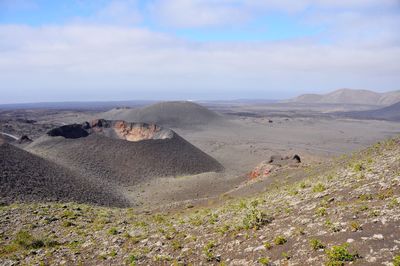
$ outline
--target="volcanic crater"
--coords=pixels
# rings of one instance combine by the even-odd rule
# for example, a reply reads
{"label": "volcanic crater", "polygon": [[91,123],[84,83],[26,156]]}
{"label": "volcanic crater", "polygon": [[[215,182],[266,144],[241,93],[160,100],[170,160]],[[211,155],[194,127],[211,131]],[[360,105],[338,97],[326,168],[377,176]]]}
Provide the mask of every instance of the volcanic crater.
{"label": "volcanic crater", "polygon": [[169,139],[173,138],[174,134],[173,130],[165,129],[155,124],[139,123],[131,123],[120,120],[113,121],[113,120],[98,119],[90,122],[85,122],[82,124],[77,124],[65,125],[51,130],[46,134],[53,137],[60,136],[69,139],[74,139],[86,137],[92,134],[97,134],[116,139],[126,140],[133,142],[154,139]]}
{"label": "volcanic crater", "polygon": [[26,148],[28,151],[82,174],[124,186],[130,186],[154,177],[191,175],[209,172],[218,172],[223,170],[222,165],[213,158],[188,142],[173,131],[155,124],[137,123],[131,123],[119,120],[115,121],[102,119],[98,119],[93,121],[80,124],[65,125],[51,130],[45,135],[35,141]]}

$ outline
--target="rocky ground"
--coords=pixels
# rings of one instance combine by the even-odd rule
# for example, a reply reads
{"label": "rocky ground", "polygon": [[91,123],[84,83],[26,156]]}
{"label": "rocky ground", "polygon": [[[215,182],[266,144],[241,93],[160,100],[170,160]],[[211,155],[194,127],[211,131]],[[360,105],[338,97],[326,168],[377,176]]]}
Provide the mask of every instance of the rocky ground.
{"label": "rocky ground", "polygon": [[392,139],[350,156],[341,157],[322,165],[299,168],[295,179],[283,172],[276,173],[281,178],[259,195],[249,198],[230,198],[229,194],[220,196],[224,203],[208,207],[196,207],[190,206],[172,213],[160,212],[140,212],[134,209],[109,208],[74,204],[16,204],[0,207],[0,264],[5,265],[195,265],[343,265],[347,264],[362,265],[400,265],[400,139]]}

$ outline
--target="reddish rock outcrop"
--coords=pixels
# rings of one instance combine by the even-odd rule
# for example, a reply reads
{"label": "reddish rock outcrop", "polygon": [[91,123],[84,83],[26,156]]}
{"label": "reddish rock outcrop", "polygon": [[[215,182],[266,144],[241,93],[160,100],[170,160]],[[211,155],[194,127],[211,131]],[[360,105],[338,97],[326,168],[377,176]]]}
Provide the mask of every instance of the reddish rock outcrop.
{"label": "reddish rock outcrop", "polygon": [[79,138],[86,137],[92,134],[97,134],[112,138],[125,140],[133,142],[154,139],[165,139],[172,138],[174,133],[170,129],[165,129],[155,124],[137,123],[131,123],[120,120],[114,121],[110,120],[98,119],[90,122],[86,122],[82,124],[76,124],[61,126],[50,131],[46,134],[53,137],[60,136],[67,138],[75,139]]}
{"label": "reddish rock outcrop", "polygon": [[279,155],[277,155],[271,156],[269,160],[261,163],[252,170],[248,175],[249,179],[253,179],[261,177],[266,177],[272,173],[277,171],[283,167],[288,166],[297,166],[300,162],[301,164],[301,159],[299,155],[298,156],[297,154],[290,157],[289,156],[283,157]]}

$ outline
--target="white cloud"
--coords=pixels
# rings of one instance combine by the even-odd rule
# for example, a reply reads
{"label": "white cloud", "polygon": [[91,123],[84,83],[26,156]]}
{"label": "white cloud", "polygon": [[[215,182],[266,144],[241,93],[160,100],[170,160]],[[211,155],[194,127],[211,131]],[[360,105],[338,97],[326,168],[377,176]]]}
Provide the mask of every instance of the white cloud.
{"label": "white cloud", "polygon": [[369,10],[396,8],[400,8],[400,3],[396,0],[347,0],[345,1],[331,0],[232,0],[156,0],[151,3],[149,8],[154,18],[158,20],[161,24],[181,28],[217,26],[224,26],[241,23],[245,22],[260,15],[268,15],[268,12],[275,11],[280,11],[292,14],[306,11],[310,13],[317,14],[324,11],[336,12],[351,11],[362,12]]}
{"label": "white cloud", "polygon": [[[140,11],[138,7],[138,0],[111,0],[105,5],[100,7],[93,15],[85,17],[75,17],[69,22],[78,24],[82,23],[96,25],[94,24],[118,25],[123,26],[136,25],[143,20],[143,15]],[[86,2],[78,2],[80,6],[93,6],[93,2]]]}
{"label": "white cloud", "polygon": [[[171,90],[185,95],[202,91],[211,96],[217,93],[227,93],[240,90],[246,96],[245,90],[257,91],[266,97],[273,98],[311,88],[329,89],[338,87],[377,88],[391,89],[400,82],[400,47],[382,45],[371,47],[367,45],[351,46],[347,44],[331,45],[316,44],[311,42],[247,43],[196,43],[173,38],[167,35],[136,28],[75,25],[44,27],[0,26],[0,83],[3,89],[40,91],[43,96],[45,91],[65,96],[67,94],[82,95],[83,91],[96,95],[96,91],[101,90],[107,99],[116,95],[139,98],[146,91],[150,92]],[[267,92],[280,91],[281,95],[268,95]]]}
{"label": "white cloud", "polygon": [[150,4],[149,8],[153,18],[154,19],[165,25],[177,27],[206,27],[220,25],[227,25],[233,23],[247,21],[249,14],[242,4],[233,1],[197,0],[188,1],[186,0],[172,0],[168,1],[158,0]]}
{"label": "white cloud", "polygon": [[249,42],[245,40],[233,42],[196,42],[142,28],[136,25],[146,14],[140,13],[136,1],[122,1],[114,0],[91,17],[60,25],[36,27],[19,25],[0,25],[0,86],[1,101],[14,101],[28,97],[33,100],[61,100],[76,99],[77,95],[90,100],[97,100],[96,94],[104,100],[129,98],[160,97],[171,94],[187,98],[206,97],[212,98],[225,97],[257,97],[276,98],[290,96],[309,90],[328,90],[340,87],[348,87],[384,90],[397,89],[400,82],[400,37],[397,30],[400,20],[399,12],[394,12],[390,7],[399,8],[396,0],[350,0],[346,1],[320,0],[300,0],[296,1],[282,0],[223,0],[185,1],[179,0],[153,1],[148,10],[164,25],[178,27],[211,27],[244,23],[255,16],[262,15],[274,10],[280,10],[291,14],[306,10],[302,23],[320,24],[326,27],[325,31],[316,37],[285,40],[278,42]]}

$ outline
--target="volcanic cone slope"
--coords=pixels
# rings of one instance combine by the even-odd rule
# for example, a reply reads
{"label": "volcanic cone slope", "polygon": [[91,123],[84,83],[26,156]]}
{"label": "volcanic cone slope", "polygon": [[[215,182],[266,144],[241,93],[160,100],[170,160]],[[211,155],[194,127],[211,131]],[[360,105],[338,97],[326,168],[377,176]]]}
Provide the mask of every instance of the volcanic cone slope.
{"label": "volcanic cone slope", "polygon": [[218,122],[219,123],[223,122],[222,116],[196,103],[185,101],[173,101],[169,102],[161,102],[142,108],[135,109],[127,108],[116,108],[104,113],[104,117],[108,119],[119,119],[132,122],[136,122],[140,121],[142,122],[159,124],[160,125],[178,128],[184,128]]}
{"label": "volcanic cone slope", "polygon": [[361,119],[370,119],[383,120],[396,121],[400,121],[400,102],[397,103],[392,105],[384,108],[373,110],[353,112],[348,112],[340,114],[341,115],[347,116],[352,118]]}
{"label": "volcanic cone slope", "polygon": [[101,119],[79,125],[68,125],[52,130],[46,135],[33,142],[27,149],[43,157],[48,158],[66,167],[89,174],[94,177],[120,185],[132,185],[151,177],[174,176],[196,174],[223,170],[222,166],[215,160],[182,138],[173,131],[155,125],[132,123],[121,121],[110,121]]}
{"label": "volcanic cone slope", "polygon": [[121,196],[110,188],[102,186],[95,182],[91,182],[67,169],[47,160],[4,142],[0,141],[0,202],[5,203],[11,203],[16,201],[27,202],[45,202],[52,201],[88,203],[99,205],[124,207],[122,206],[128,206],[128,202]]}

